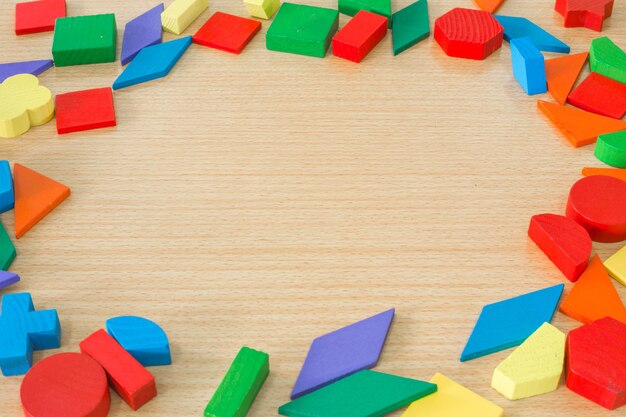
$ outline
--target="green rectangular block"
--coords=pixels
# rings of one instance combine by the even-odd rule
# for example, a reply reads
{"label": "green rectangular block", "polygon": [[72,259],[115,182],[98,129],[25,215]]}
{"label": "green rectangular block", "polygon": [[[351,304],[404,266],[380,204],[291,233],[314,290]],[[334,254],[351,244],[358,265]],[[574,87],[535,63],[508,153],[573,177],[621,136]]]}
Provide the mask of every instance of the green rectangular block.
{"label": "green rectangular block", "polygon": [[115,14],[94,15],[60,18],[56,20],[53,41],[52,52],[55,66],[64,66],[112,62],[116,60],[116,43],[117,37]]}
{"label": "green rectangular block", "polygon": [[0,269],[5,271],[9,268],[16,256],[16,252],[15,248],[8,235],[2,223],[0,223]]}
{"label": "green rectangular block", "polygon": [[304,55],[323,58],[338,27],[338,11],[326,8],[288,3],[283,3],[267,32],[266,39],[266,49],[277,51]]}
{"label": "green rectangular block", "polygon": [[392,25],[392,11],[391,0],[338,0],[338,8],[340,13],[352,16],[362,10],[379,14],[388,18],[390,28]]}
{"label": "green rectangular block", "polygon": [[269,355],[246,347],[242,347],[230,367],[204,411],[204,417],[245,417],[253,402],[269,374]]}

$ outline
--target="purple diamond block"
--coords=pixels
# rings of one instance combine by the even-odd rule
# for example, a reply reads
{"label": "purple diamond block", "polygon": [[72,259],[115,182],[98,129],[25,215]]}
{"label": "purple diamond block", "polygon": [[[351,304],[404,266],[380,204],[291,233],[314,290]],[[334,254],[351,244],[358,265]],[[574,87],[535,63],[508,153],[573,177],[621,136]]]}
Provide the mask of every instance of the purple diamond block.
{"label": "purple diamond block", "polygon": [[7,78],[19,74],[31,74],[37,76],[53,66],[53,60],[35,60],[33,61],[29,61],[9,63],[0,64],[0,82],[3,82]]}
{"label": "purple diamond block", "polygon": [[164,9],[163,3],[151,9],[127,23],[125,27],[121,55],[121,62],[123,66],[129,62],[145,47],[157,44],[162,42],[162,30],[161,15]]}
{"label": "purple diamond block", "polygon": [[11,272],[5,271],[0,270],[0,289],[1,289],[5,288],[19,281],[20,277],[16,274]]}

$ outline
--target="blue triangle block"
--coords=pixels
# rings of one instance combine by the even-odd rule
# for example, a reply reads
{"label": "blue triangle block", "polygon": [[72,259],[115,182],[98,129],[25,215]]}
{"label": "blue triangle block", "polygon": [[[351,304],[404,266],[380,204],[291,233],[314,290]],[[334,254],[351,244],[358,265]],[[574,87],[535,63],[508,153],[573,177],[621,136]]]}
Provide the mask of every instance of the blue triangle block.
{"label": "blue triangle block", "polygon": [[529,37],[537,48],[542,51],[562,53],[570,53],[570,47],[560,40],[526,18],[510,16],[493,15],[504,28],[504,39],[509,42],[513,39],[525,37]]}
{"label": "blue triangle block", "polygon": [[519,345],[544,323],[551,321],[565,284],[559,284],[554,286],[491,304],[484,306],[462,354],[460,360],[466,361]]}
{"label": "blue triangle block", "polygon": [[129,353],[139,362],[144,366],[152,366],[167,365],[171,364],[171,358],[168,338],[162,328],[152,321],[139,316],[119,316],[107,320],[106,323],[107,332]]}
{"label": "blue triangle block", "polygon": [[35,60],[33,61],[29,61],[9,63],[0,64],[0,82],[3,82],[7,78],[14,75],[28,73],[37,76],[53,66],[53,60]]}
{"label": "blue triangle block", "polygon": [[181,38],[147,47],[141,50],[115,81],[112,87],[115,90],[127,87],[166,76],[182,56],[191,44],[192,40],[191,36]]}
{"label": "blue triangle block", "polygon": [[158,44],[162,42],[162,30],[161,15],[164,10],[163,3],[151,9],[127,23],[125,27],[121,53],[121,64],[125,65],[133,59],[138,54],[140,50],[148,46]]}

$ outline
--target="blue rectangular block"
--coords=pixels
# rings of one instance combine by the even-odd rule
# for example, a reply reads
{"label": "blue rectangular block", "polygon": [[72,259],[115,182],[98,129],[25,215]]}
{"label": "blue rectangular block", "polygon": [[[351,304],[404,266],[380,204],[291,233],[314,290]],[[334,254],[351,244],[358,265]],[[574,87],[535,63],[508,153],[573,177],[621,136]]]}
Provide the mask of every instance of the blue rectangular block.
{"label": "blue rectangular block", "polygon": [[510,43],[511,51],[513,74],[526,93],[530,95],[545,93],[547,89],[546,75],[544,57],[528,36],[522,38],[512,39]]}
{"label": "blue rectangular block", "polygon": [[0,213],[8,211],[14,208],[14,197],[13,182],[9,162],[5,160],[0,160]]}

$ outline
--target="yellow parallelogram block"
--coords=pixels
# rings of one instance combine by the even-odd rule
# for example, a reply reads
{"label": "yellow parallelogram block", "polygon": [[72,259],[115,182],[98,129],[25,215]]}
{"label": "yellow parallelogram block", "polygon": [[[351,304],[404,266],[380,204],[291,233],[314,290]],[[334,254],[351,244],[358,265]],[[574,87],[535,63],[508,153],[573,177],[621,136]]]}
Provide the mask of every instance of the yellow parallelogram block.
{"label": "yellow parallelogram block", "polygon": [[162,26],[165,31],[179,35],[185,31],[192,22],[200,16],[200,14],[208,8],[208,0],[174,0],[163,12],[161,15]]}
{"label": "yellow parallelogram block", "polygon": [[276,12],[280,6],[280,0],[244,0],[244,4],[250,16],[259,18],[264,19],[270,19]]}
{"label": "yellow parallelogram block", "polygon": [[45,87],[39,85],[39,81],[36,76],[29,74],[20,74],[9,77],[0,84],[0,137],[10,138],[18,136],[28,131],[31,126],[36,126],[44,124],[51,120],[54,115],[54,101],[50,90]]}
{"label": "yellow parallelogram block", "polygon": [[624,246],[604,262],[604,265],[609,273],[612,277],[626,287],[626,246]]}
{"label": "yellow parallelogram block", "polygon": [[545,323],[530,336],[502,362],[498,365],[493,374],[491,387],[508,399],[515,400],[535,396],[553,391],[558,387],[563,368],[566,335],[549,323]]}

